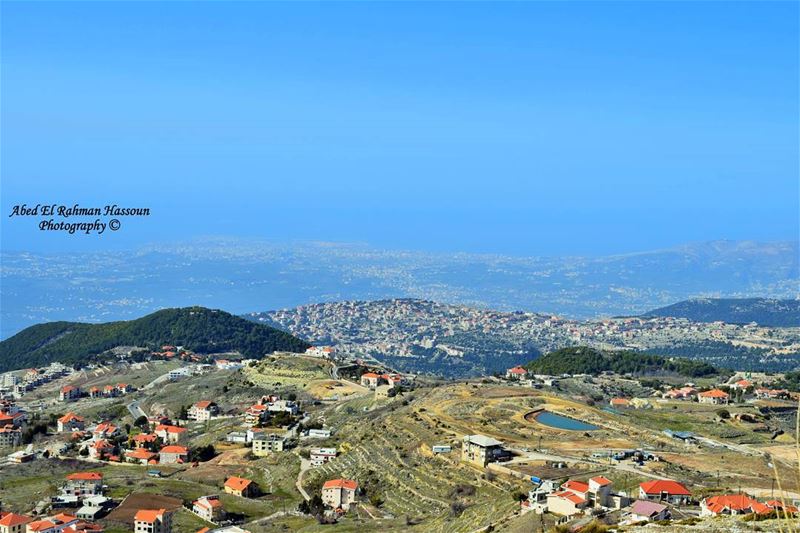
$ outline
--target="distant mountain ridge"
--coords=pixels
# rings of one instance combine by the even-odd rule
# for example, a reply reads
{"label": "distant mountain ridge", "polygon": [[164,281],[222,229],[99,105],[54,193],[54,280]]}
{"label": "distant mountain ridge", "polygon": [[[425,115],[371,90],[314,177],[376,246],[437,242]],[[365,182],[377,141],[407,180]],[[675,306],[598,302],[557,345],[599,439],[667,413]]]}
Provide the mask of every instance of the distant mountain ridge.
{"label": "distant mountain ridge", "polygon": [[154,348],[167,344],[183,346],[198,353],[236,351],[247,357],[259,358],[265,354],[275,351],[302,352],[311,345],[288,333],[265,325],[252,322],[220,310],[214,310],[201,307],[164,309],[134,320],[93,324],[73,322],[53,322],[34,325],[5,340],[0,343],[0,371],[43,365],[56,361],[71,364],[87,361],[101,353],[119,346],[136,346]]}
{"label": "distant mountain ridge", "polygon": [[713,322],[720,321],[735,324],[745,324],[753,322],[763,326],[774,327],[800,327],[800,299],[744,298],[696,298],[679,302],[674,304],[649,311],[641,316],[651,316],[685,318],[697,322]]}

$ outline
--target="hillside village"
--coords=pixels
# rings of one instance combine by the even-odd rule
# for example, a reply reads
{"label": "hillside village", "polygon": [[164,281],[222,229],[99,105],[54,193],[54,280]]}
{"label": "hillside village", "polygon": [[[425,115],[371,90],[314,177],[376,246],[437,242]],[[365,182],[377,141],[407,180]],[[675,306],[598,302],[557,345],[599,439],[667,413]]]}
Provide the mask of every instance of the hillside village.
{"label": "hillside village", "polygon": [[5,462],[0,479],[0,531],[70,533],[74,531],[231,532],[347,530],[388,531],[524,531],[609,527],[626,532],[647,523],[672,524],[688,531],[723,522],[745,531],[751,521],[770,532],[797,518],[800,499],[792,426],[800,394],[778,386],[783,375],[743,373],[688,379],[675,375],[640,377],[612,373],[544,375],[514,365],[499,375],[458,382],[409,374],[320,345],[301,354],[275,353],[261,360],[243,359],[235,353],[201,356],[179,346],[166,345],[135,361],[120,353],[112,360],[76,369],[59,364],[3,374],[0,441]]}
{"label": "hillside village", "polygon": [[[475,376],[499,370],[498,364],[511,365],[527,361],[538,353],[545,353],[569,346],[585,345],[603,349],[648,351],[668,355],[697,356],[713,362],[719,366],[743,368],[743,364],[776,371],[794,368],[800,348],[800,328],[763,327],[756,324],[732,324],[720,322],[698,322],[674,317],[625,317],[585,320],[575,320],[553,315],[528,312],[507,312],[412,299],[377,300],[316,304],[250,315],[252,319],[278,326],[312,342],[334,344],[340,354],[363,357],[367,355],[378,361],[412,370],[418,368],[441,375]],[[439,364],[430,365],[431,358]]]}

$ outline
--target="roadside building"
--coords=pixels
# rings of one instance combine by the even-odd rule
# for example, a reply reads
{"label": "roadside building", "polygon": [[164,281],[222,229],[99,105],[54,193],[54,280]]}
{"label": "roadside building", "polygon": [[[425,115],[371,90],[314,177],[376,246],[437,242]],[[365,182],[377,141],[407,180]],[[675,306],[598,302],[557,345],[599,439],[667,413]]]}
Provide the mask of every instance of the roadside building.
{"label": "roadside building", "polygon": [[325,505],[334,509],[340,509],[347,511],[352,504],[356,503],[356,492],[358,488],[358,482],[348,479],[335,479],[324,482],[321,492],[322,501]]}
{"label": "roadside building", "polygon": [[476,434],[477,435],[468,435],[464,437],[462,444],[462,460],[484,467],[489,463],[495,461],[502,449],[503,443],[490,437]]}
{"label": "roadside building", "polygon": [[310,450],[310,462],[312,467],[318,467],[336,458],[337,454],[337,448],[315,448]]}

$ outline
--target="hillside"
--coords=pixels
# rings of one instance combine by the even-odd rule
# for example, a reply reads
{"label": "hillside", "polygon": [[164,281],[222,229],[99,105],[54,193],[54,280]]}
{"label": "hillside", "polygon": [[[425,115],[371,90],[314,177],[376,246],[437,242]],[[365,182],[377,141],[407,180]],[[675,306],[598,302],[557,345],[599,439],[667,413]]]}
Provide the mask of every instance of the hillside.
{"label": "hillside", "polygon": [[164,309],[135,320],[93,324],[66,322],[55,322],[36,325],[28,328],[0,343],[0,371],[42,365],[52,361],[59,361],[71,364],[88,360],[100,353],[118,346],[133,346],[156,348],[166,344],[179,345],[199,353],[238,351],[244,356],[257,358],[274,351],[300,352],[306,349],[310,344],[289,334],[271,327],[249,321],[222,311],[198,307],[173,309]]}
{"label": "hillside", "polygon": [[698,322],[711,322],[720,321],[735,324],[745,324],[754,322],[762,326],[773,327],[800,327],[800,299],[741,298],[719,299],[705,298],[686,300],[647,312],[643,316],[671,317],[684,318]]}
{"label": "hillside", "polygon": [[588,374],[597,375],[605,371],[612,371],[619,374],[649,375],[654,374],[677,374],[689,377],[698,377],[712,375],[717,373],[717,369],[711,365],[705,362],[680,358],[667,358],[628,351],[614,352],[603,351],[583,346],[566,348],[555,351],[529,362],[525,367],[536,373],[553,375],[568,374]]}

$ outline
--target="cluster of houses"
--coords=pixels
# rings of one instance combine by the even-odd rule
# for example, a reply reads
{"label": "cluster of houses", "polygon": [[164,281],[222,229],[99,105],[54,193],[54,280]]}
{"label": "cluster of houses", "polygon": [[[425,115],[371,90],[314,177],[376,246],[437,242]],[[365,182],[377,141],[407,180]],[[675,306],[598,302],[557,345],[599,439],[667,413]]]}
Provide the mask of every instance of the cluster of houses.
{"label": "cluster of houses", "polygon": [[26,413],[22,410],[11,400],[5,399],[0,401],[0,448],[10,448],[18,446],[21,442],[22,430],[27,420]]}
{"label": "cluster of houses", "polygon": [[[85,395],[91,398],[113,398],[125,395],[132,392],[136,389],[131,385],[123,383],[113,385],[110,384],[103,387],[91,387]],[[68,402],[75,401],[84,396],[84,391],[78,386],[67,385],[62,387],[59,392],[59,400],[63,402]]]}
{"label": "cluster of houses", "polygon": [[[562,517],[562,521],[582,515],[590,515],[597,510],[620,510],[625,514],[621,524],[628,524],[653,521],[670,520],[674,507],[690,505],[692,501],[690,490],[680,482],[664,479],[656,479],[640,483],[636,500],[624,493],[614,493],[612,481],[602,476],[596,476],[584,481],[571,479],[561,484],[551,480],[532,479],[537,486],[529,492],[527,500],[521,502],[522,511],[548,512]],[[763,503],[745,494],[725,494],[705,498],[700,501],[700,516],[713,516],[735,514],[766,514],[777,512],[791,516],[799,513],[797,508],[777,500],[771,500]]]}
{"label": "cluster of houses", "polygon": [[362,386],[377,390],[380,387],[386,387],[387,389],[406,384],[405,383],[405,378],[401,374],[387,373],[378,374],[374,372],[367,372],[361,375],[360,382]]}
{"label": "cluster of houses", "polygon": [[259,401],[248,408],[244,414],[244,423],[250,426],[257,426],[268,421],[268,419],[276,413],[285,412],[293,416],[297,415],[299,411],[299,406],[295,401],[282,399],[276,395],[270,395],[262,397]]}
{"label": "cluster of houses", "polygon": [[11,512],[0,512],[0,533],[73,533],[84,532],[100,533],[105,529],[93,521],[109,512],[116,505],[113,501],[103,495],[104,487],[102,474],[98,472],[76,472],[67,476],[57,496],[52,497],[51,502],[52,509],[61,511],[65,508],[73,508],[70,513],[60,512],[47,516],[32,517]]}
{"label": "cluster of houses", "polygon": [[335,356],[335,349],[330,346],[312,346],[305,351],[305,355],[321,358],[328,359],[333,359]]}
{"label": "cluster of houses", "polygon": [[0,397],[12,399],[21,397],[26,393],[54,380],[68,375],[72,373],[73,369],[58,362],[53,362],[49,366],[40,369],[32,368],[27,370],[21,377],[12,372],[4,373],[0,379]]}

